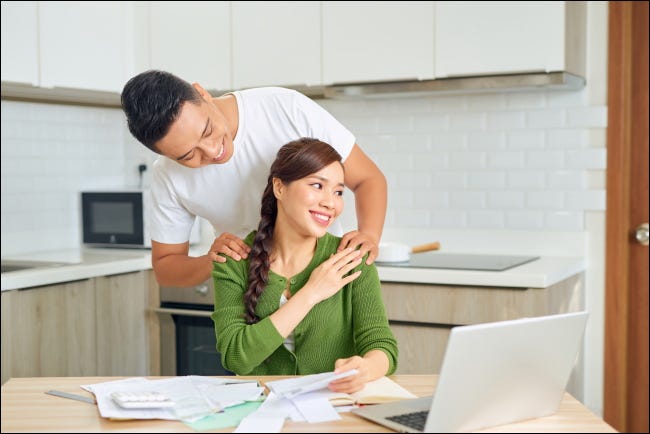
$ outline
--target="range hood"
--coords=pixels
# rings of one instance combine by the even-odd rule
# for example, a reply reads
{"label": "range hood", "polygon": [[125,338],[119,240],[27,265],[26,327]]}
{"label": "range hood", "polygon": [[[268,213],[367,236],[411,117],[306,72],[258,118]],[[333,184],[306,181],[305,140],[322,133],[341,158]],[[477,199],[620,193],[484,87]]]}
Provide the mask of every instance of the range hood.
{"label": "range hood", "polygon": [[[539,90],[579,90],[585,86],[585,79],[569,72],[551,72],[549,73],[533,73],[502,75],[446,78],[429,80],[411,80],[388,82],[373,82],[340,84],[325,86],[307,86],[301,85],[285,86],[299,91],[309,97],[315,99],[325,98],[334,99],[399,98],[432,95],[471,93],[508,92]],[[68,88],[43,88],[20,83],[2,82],[2,98],[7,99],[95,106],[120,107],[120,95],[116,92],[108,92],[92,90]],[[212,95],[222,95],[226,90],[209,90]]]}
{"label": "range hood", "polygon": [[374,98],[386,98],[449,94],[500,92],[518,92],[536,90],[579,90],[585,86],[585,79],[581,77],[568,72],[551,72],[547,73],[533,73],[502,75],[462,77],[447,78],[428,80],[417,80],[369,83],[352,83],[327,86],[323,87],[323,97],[335,99]]}

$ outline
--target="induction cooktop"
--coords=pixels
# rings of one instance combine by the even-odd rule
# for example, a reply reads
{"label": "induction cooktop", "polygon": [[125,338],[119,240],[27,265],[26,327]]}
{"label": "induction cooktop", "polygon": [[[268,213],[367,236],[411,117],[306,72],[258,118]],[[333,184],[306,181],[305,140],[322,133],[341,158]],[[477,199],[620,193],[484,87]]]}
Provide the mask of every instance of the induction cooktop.
{"label": "induction cooktop", "polygon": [[420,268],[448,269],[467,270],[494,271],[503,271],[539,259],[539,256],[514,256],[502,255],[480,254],[445,253],[433,252],[428,252],[424,253],[411,254],[410,260],[401,262],[377,262],[377,266]]}

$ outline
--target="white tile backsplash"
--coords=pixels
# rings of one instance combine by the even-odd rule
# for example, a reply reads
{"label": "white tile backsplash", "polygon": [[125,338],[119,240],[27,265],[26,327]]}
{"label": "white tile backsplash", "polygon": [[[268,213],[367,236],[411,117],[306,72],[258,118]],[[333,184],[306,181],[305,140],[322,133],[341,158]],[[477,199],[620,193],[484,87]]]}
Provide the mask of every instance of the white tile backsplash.
{"label": "white tile backsplash", "polygon": [[[591,210],[604,210],[604,184],[588,181],[601,178],[606,165],[605,138],[607,108],[603,106],[589,106],[586,89],[578,91],[540,91],[466,95],[425,96],[412,98],[365,100],[324,100],[319,102],[357,136],[358,144],[385,173],[389,182],[389,209],[384,232],[394,233],[401,228],[432,230],[440,228],[473,230],[494,229],[525,231],[584,231],[584,212]],[[347,216],[344,221],[354,224],[354,217]],[[361,126],[363,131],[354,131],[353,126]]]}
{"label": "white tile backsplash", "polygon": [[[408,228],[491,229],[541,231],[583,231],[585,210],[605,210],[604,184],[589,181],[602,178],[606,164],[604,137],[607,109],[603,106],[588,106],[584,91],[565,92],[541,91],[468,95],[425,96],[410,98],[367,100],[318,100],[321,104],[354,133],[360,146],[385,173],[390,184],[386,228]],[[102,108],[9,101],[2,100],[2,253],[7,254],[33,250],[47,240],[52,248],[66,248],[79,246],[79,191],[83,189],[137,187],[139,182],[137,165],[148,164],[143,179],[145,187],[149,185],[151,165],[157,156],[135,141],[126,128],[122,111],[117,108]],[[350,200],[345,212],[344,222],[354,222],[354,204]]]}
{"label": "white tile backsplash", "polygon": [[120,109],[1,100],[2,218],[2,255],[19,254],[25,252],[79,247],[81,241],[80,218],[80,191],[86,189],[137,187],[137,164],[142,162],[150,165],[155,155],[139,144],[130,146],[132,140],[126,128],[123,114]]}

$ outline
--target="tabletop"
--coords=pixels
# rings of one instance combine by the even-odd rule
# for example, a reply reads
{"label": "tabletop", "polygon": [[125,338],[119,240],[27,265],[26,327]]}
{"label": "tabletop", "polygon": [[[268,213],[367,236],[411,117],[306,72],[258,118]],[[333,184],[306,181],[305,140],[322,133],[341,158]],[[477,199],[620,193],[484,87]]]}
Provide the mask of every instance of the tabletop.
{"label": "tabletop", "polygon": [[[90,393],[83,390],[79,386],[115,380],[127,377],[38,377],[34,378],[12,378],[1,387],[1,432],[197,432],[180,421],[156,420],[134,420],[118,421],[105,419],[100,416],[96,405],[46,394],[46,391],[53,389],[85,396],[92,397]],[[613,428],[567,393],[564,396],[559,409],[554,415],[486,429],[476,432],[617,432]],[[342,420],[315,424],[286,421],[281,432],[391,432],[391,430],[366,420],[351,413],[341,413]],[[433,393],[438,377],[437,375],[396,375],[389,377],[417,396],[427,396]],[[237,377],[259,379],[262,383],[286,377],[266,376],[264,377]],[[234,427],[207,432],[232,432]],[[166,377],[147,377],[153,379]]]}

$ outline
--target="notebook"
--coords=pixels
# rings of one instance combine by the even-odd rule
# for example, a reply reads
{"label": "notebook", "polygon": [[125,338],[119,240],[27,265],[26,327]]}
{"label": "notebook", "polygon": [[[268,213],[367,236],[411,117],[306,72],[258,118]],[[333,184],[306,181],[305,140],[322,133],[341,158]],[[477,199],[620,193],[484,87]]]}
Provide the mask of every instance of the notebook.
{"label": "notebook", "polygon": [[353,409],[355,414],[401,432],[465,432],[553,414],[557,411],[580,349],[588,316],[586,312],[571,313],[455,327],[451,331],[436,389],[433,396]]}

